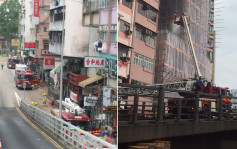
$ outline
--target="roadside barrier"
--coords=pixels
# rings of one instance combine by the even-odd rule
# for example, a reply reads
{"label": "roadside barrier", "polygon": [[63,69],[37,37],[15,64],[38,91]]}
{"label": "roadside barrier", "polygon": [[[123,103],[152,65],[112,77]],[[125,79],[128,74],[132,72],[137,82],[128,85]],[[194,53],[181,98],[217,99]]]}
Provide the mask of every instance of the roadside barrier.
{"label": "roadside barrier", "polygon": [[24,111],[29,116],[33,119],[40,125],[47,129],[46,130],[46,131],[57,138],[61,138],[62,139],[75,148],[80,149],[84,148],[87,149],[101,149],[105,148],[116,149],[118,148],[116,146],[109,143],[104,140],[89,133],[75,126],[71,125],[71,124],[48,113],[34,106],[35,105],[27,104],[24,100],[20,100],[20,109]]}

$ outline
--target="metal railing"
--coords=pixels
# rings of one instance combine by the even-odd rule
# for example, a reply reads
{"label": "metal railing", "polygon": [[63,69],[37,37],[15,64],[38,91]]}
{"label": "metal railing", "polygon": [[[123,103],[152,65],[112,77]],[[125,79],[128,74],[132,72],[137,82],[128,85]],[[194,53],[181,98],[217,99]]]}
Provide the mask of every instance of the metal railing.
{"label": "metal railing", "polygon": [[20,103],[20,108],[29,116],[41,126],[43,126],[46,130],[49,133],[57,138],[59,138],[65,141],[69,144],[75,148],[82,149],[100,149],[104,148],[117,149],[117,147],[116,146],[109,143],[100,138],[93,135],[79,128],[74,126],[69,123],[50,114],[32,105],[28,104],[23,100],[21,100]]}
{"label": "metal railing", "polygon": [[119,110],[118,119],[121,123],[126,121],[131,124],[138,123],[156,122],[173,121],[194,121],[203,120],[207,121],[218,120],[225,120],[236,119],[234,115],[231,111],[231,104],[230,100],[227,101],[226,99],[230,99],[232,97],[215,94],[203,93],[199,91],[191,91],[168,89],[163,87],[159,87],[147,86],[142,89],[135,85],[133,86],[129,85],[134,88],[123,92],[124,89],[119,92],[119,99],[118,108]]}

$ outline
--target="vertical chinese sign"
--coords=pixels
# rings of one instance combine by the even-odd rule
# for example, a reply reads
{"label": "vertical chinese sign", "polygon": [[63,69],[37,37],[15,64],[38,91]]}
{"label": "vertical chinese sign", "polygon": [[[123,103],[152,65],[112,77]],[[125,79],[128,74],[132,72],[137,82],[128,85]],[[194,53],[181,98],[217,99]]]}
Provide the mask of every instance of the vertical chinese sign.
{"label": "vertical chinese sign", "polygon": [[39,17],[39,0],[34,0],[34,11],[33,9],[34,13],[34,17]]}

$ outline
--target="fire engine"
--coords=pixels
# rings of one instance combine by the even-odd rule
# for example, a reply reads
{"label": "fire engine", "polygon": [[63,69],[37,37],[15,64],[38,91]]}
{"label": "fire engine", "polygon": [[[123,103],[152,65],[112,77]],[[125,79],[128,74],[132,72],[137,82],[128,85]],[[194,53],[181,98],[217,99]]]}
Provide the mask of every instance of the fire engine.
{"label": "fire engine", "polygon": [[[193,44],[189,28],[189,26],[186,15],[184,14],[175,14],[174,17],[174,23],[178,25],[183,26],[186,32],[186,34],[188,38],[188,44],[191,50],[192,55],[194,59],[194,63],[196,74],[196,78],[192,79],[189,79],[182,82],[170,83],[173,84],[182,84],[183,86],[177,89],[180,89],[192,91],[197,91],[197,89],[195,85],[196,81],[197,78],[201,78],[202,76],[200,72],[200,71]],[[214,94],[222,95],[231,97],[229,88],[225,88],[213,86],[212,83],[202,78],[203,83],[204,85],[200,87],[200,92]],[[199,107],[201,112],[204,113],[208,110],[208,106],[212,106],[212,111],[215,112],[214,108],[216,108],[216,99],[203,98],[201,95],[200,98]],[[187,113],[193,113],[194,107],[193,109],[194,101],[194,100],[183,100],[182,106],[183,104],[186,108],[182,108],[182,112]],[[168,103],[168,112],[171,113],[177,113],[177,108],[174,107],[178,105],[178,101],[174,99],[175,100],[169,100]],[[231,102],[231,98],[223,98],[223,107],[227,107],[229,102]],[[179,95],[185,98],[192,98],[194,99],[194,95],[190,95],[182,93],[179,93]],[[214,101],[210,103],[213,104],[209,105],[208,100],[209,101]]]}
{"label": "fire engine", "polygon": [[[100,136],[101,129],[99,128],[97,128],[97,122],[96,120],[92,120],[85,114],[85,110],[83,109],[74,102],[72,102],[70,98],[65,98],[65,101],[62,101],[62,104],[65,108],[66,109],[62,110],[61,116],[63,120],[70,123],[75,126],[77,126],[84,130],[88,131],[92,134],[96,136]],[[59,117],[59,109],[51,108],[51,112],[54,116]]]}

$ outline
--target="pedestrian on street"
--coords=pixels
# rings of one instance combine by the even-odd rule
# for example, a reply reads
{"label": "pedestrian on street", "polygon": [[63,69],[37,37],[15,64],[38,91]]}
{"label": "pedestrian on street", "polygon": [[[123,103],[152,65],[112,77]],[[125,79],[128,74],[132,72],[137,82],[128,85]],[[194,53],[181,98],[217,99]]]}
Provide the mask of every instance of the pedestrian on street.
{"label": "pedestrian on street", "polygon": [[4,64],[4,62],[1,63],[2,70],[3,70]]}

